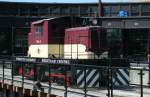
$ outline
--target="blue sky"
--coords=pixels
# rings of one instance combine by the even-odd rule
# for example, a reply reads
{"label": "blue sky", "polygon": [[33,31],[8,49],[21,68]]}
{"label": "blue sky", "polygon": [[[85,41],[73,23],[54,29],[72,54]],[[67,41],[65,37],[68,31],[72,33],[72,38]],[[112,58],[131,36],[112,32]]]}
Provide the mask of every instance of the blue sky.
{"label": "blue sky", "polygon": [[[4,1],[17,2],[45,2],[43,3],[47,2],[52,3],[52,2],[61,3],[88,3],[93,2],[97,2],[100,0],[0,0],[0,1]],[[118,2],[131,1],[131,0],[102,0],[102,2]],[[132,0],[133,1],[135,0]]]}
{"label": "blue sky", "polygon": [[[0,0],[1,1],[14,2],[37,2],[50,3],[92,3],[90,2],[95,3],[96,3],[100,0]],[[150,0],[102,0],[102,2],[150,2]]]}

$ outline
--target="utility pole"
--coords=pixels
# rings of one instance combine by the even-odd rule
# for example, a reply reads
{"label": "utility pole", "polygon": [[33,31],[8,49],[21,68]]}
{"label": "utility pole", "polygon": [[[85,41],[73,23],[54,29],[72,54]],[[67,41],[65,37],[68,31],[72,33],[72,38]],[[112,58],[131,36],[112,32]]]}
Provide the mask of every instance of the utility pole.
{"label": "utility pole", "polygon": [[98,16],[101,17],[102,17],[102,2],[103,1],[99,0],[98,7]]}

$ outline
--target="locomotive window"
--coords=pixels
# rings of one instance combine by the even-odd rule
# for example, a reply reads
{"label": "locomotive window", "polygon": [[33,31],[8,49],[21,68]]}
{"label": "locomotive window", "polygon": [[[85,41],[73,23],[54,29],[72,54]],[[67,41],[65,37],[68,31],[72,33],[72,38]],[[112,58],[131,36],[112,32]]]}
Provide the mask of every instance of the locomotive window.
{"label": "locomotive window", "polygon": [[42,37],[43,35],[43,29],[42,25],[36,25],[35,29],[36,27],[35,31],[36,35],[36,37]]}

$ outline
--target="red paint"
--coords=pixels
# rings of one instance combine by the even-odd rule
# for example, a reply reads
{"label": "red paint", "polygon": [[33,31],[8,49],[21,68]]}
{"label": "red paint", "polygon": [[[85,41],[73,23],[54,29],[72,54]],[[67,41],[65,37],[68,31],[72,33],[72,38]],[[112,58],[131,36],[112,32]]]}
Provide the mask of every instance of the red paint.
{"label": "red paint", "polygon": [[19,75],[24,75],[24,71],[23,68],[19,68],[18,71],[19,71]]}
{"label": "red paint", "polygon": [[[29,40],[28,43],[30,45],[37,44],[35,45],[40,44],[48,44],[48,21],[44,20],[46,21],[41,22],[43,23],[35,24],[31,24],[31,29],[29,34],[28,35],[29,38],[27,39]],[[37,25],[41,25],[43,29],[43,32],[41,33],[43,33],[39,38],[36,34],[36,27]]]}
{"label": "red paint", "polygon": [[61,78],[66,81],[68,87],[69,86],[71,85],[71,76],[67,76],[66,78],[64,74],[60,74],[52,73],[48,76],[53,80],[54,80],[58,78]]}
{"label": "red paint", "polygon": [[98,26],[89,26],[85,27],[79,27],[66,29],[65,33],[65,37],[64,41],[66,41],[63,43],[68,44],[81,44],[86,46],[86,51],[90,51],[94,52],[98,54],[102,53],[105,49],[106,51],[106,34],[102,29],[102,27]]}
{"label": "red paint", "polygon": [[[29,36],[29,43],[27,44],[31,45],[35,45],[36,43],[36,45],[40,44],[38,45],[45,44],[63,44],[64,42],[64,35],[65,29],[70,27],[71,19],[70,17],[60,17],[58,18],[45,19],[43,20],[37,21],[32,23],[31,26],[30,32],[28,36]],[[41,25],[43,29],[43,36],[39,38],[39,37],[37,38],[35,34],[36,34],[36,27],[37,25]],[[78,21],[73,22],[75,23]]]}
{"label": "red paint", "polygon": [[29,73],[29,77],[35,76],[34,75],[34,69],[32,68]]}
{"label": "red paint", "polygon": [[[106,35],[102,29],[102,27],[98,26],[91,26],[83,27],[69,28],[69,18],[58,18],[54,19],[47,19],[40,22],[34,23],[31,24],[31,30],[29,34],[29,46],[32,45],[53,44],[82,44],[86,46],[86,51],[91,51],[96,53],[99,54],[105,51],[107,46]],[[36,27],[37,25],[41,25],[43,29],[43,35],[41,37],[37,37],[36,34]],[[65,29],[68,28],[70,29]]]}

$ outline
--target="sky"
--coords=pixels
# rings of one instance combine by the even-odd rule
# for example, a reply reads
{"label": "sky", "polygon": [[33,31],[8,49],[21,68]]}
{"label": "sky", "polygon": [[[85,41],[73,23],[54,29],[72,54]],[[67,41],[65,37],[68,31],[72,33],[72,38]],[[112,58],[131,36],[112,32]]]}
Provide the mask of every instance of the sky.
{"label": "sky", "polygon": [[[49,2],[50,3],[55,3],[53,2],[58,3],[85,3],[96,2],[96,3],[100,0],[0,0],[0,1],[4,1],[17,2],[43,2],[43,3],[47,2],[45,3]],[[102,0],[102,2],[121,2],[134,1],[143,1],[141,0]],[[148,1],[150,0],[146,0]]]}
{"label": "sky", "polygon": [[[83,2],[83,3],[98,2],[98,0],[0,0],[0,1],[14,1],[14,2],[50,2],[51,3],[51,2],[56,2],[56,3],[82,3]],[[107,2],[111,0],[102,0]],[[111,1],[112,1],[112,0]],[[115,0],[114,0],[115,1]]]}
{"label": "sky", "polygon": [[[34,2],[47,3],[92,3],[90,2],[95,3],[96,3],[100,0],[0,0],[1,1],[15,2]],[[102,0],[102,2],[138,2],[136,1],[141,2],[146,1],[150,2],[150,0]]]}

